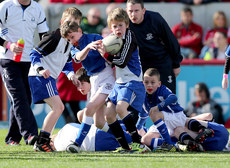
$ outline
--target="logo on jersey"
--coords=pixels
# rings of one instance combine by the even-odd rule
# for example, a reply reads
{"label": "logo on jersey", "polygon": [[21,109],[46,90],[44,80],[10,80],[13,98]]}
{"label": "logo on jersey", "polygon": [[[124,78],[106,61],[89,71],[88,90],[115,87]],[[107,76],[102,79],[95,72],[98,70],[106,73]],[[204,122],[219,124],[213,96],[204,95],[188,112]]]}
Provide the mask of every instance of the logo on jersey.
{"label": "logo on jersey", "polygon": [[153,37],[152,33],[148,33],[146,36],[146,40],[150,40],[154,38]]}
{"label": "logo on jersey", "polygon": [[114,89],[113,88],[112,84],[108,83],[106,83],[105,89],[110,90]]}
{"label": "logo on jersey", "polygon": [[170,76],[172,75],[168,76],[168,81],[167,79],[168,83],[172,83],[172,76]]}
{"label": "logo on jersey", "polygon": [[31,20],[33,22],[35,22],[35,17],[32,17]]}

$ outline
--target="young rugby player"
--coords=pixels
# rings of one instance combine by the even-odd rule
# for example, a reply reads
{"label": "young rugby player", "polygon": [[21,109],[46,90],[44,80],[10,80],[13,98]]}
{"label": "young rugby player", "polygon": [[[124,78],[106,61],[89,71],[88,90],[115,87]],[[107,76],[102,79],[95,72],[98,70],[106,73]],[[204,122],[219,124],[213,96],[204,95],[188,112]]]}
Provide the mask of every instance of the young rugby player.
{"label": "young rugby player", "polygon": [[[177,99],[176,95],[171,92],[167,87],[161,84],[160,78],[160,74],[157,69],[153,68],[148,68],[144,74],[144,82],[146,93],[145,101],[143,107],[142,118],[138,121],[137,125],[138,131],[142,127],[145,121],[147,116],[149,115],[154,124],[157,128],[164,142],[159,150],[174,151],[176,150],[174,144],[171,140],[170,135],[174,135],[174,129],[178,127],[184,128],[186,121],[186,117],[183,112],[183,108],[177,103]],[[190,135],[183,131],[179,137],[179,141],[189,146],[189,148],[197,148],[197,150],[202,150],[201,145],[195,141]],[[152,143],[154,143],[154,139],[153,141]]]}
{"label": "young rugby player", "polygon": [[[187,118],[186,123],[185,131],[193,138],[199,143],[201,144],[205,152],[206,151],[223,151],[227,145],[228,143],[229,138],[229,134],[228,130],[224,127],[224,125],[213,122],[202,121],[200,120],[196,120],[193,118]],[[181,128],[177,129],[176,127],[175,132],[175,136],[177,137],[183,132]],[[187,148],[189,150],[190,150],[188,146]]]}
{"label": "young rugby player", "polygon": [[[203,150],[208,151],[222,151],[229,150],[228,143],[229,138],[229,134],[226,128],[221,124],[219,124],[212,122],[213,117],[211,113],[206,113],[194,117],[192,118],[187,118],[185,128],[183,128],[179,127],[175,128],[173,137],[171,137],[172,141],[177,144],[179,151],[197,151],[196,147],[193,149],[189,149],[187,145],[181,145],[177,138],[185,131],[189,134],[192,138],[201,143],[201,147],[203,147]],[[162,145],[164,141],[162,139],[155,125],[153,125],[148,129],[147,133],[141,129],[143,134],[142,138],[142,142],[147,145],[155,151],[154,149],[157,148]],[[214,131],[214,133],[209,131],[207,133],[207,130],[199,133],[197,130],[200,130],[206,128],[209,130]],[[197,120],[198,123],[190,123],[193,119]],[[191,130],[191,126],[193,127]]]}
{"label": "young rugby player", "polygon": [[[64,106],[58,94],[56,86],[56,80],[61,71],[67,75],[68,79],[73,81],[73,83],[77,85],[77,80],[74,75],[72,64],[72,60],[69,54],[70,54],[71,44],[61,37],[60,29],[58,29],[50,34],[46,34],[42,39],[36,48],[32,50],[30,55],[31,61],[31,67],[29,73],[29,82],[32,95],[33,103],[47,103],[51,107],[52,111],[48,113],[45,119],[37,141],[34,146],[35,151],[52,152],[53,150],[50,146],[50,134],[53,129],[59,117],[62,113],[64,109]],[[80,23],[82,15],[80,11],[75,8],[64,10],[63,15],[62,22],[66,19],[66,15],[70,14],[69,15],[75,21]]]}
{"label": "young rugby player", "polygon": [[80,130],[76,139],[74,143],[69,145],[67,151],[74,153],[78,152],[82,143],[90,128],[93,123],[93,119],[96,126],[97,127],[107,132],[109,128],[107,123],[105,123],[104,114],[104,108],[105,100],[110,92],[112,91],[115,80],[112,67],[102,58],[100,54],[97,50],[97,46],[102,43],[102,36],[94,34],[84,34],[81,29],[79,25],[74,22],[65,22],[61,27],[61,33],[62,37],[66,38],[70,43],[74,45],[71,50],[72,56],[76,62],[81,62],[83,66],[86,70],[87,74],[90,78],[91,88],[90,99],[87,105],[84,109],[84,113],[81,125],[81,130]]}
{"label": "young rugby player", "polygon": [[[80,148],[80,151],[112,151],[116,149],[116,148],[120,146],[113,135],[101,130],[96,128],[94,124],[93,124],[89,132],[86,136]],[[54,149],[58,151],[66,151],[67,147],[74,142],[80,129],[80,125],[76,123],[69,123],[71,124],[66,124],[58,133],[57,135],[54,135],[52,140]],[[76,71],[75,76],[79,81],[80,83],[77,87],[80,92],[84,95],[85,95],[90,92],[90,78],[87,74],[86,70],[84,68],[80,68],[80,69]],[[132,140],[130,135],[124,131],[126,139],[130,144]],[[83,110],[80,112],[78,112],[78,118],[80,122],[82,119],[83,113],[82,115]]]}
{"label": "young rugby player", "polygon": [[[111,134],[96,128],[94,124],[93,124],[89,132],[86,136],[79,150],[80,151],[112,151],[116,150],[117,147],[120,147],[119,143],[117,142],[115,137]],[[57,135],[52,136],[51,141],[51,146],[57,151],[66,151],[67,147],[75,140],[80,129],[80,124],[74,123],[71,123],[67,124],[59,131]],[[127,140],[130,144],[132,141],[131,137],[128,133],[124,132]]]}
{"label": "young rugby player", "polygon": [[[136,40],[133,32],[128,29],[129,25],[129,19],[127,13],[121,8],[116,8],[109,13],[107,21],[108,25],[111,30],[113,34],[123,39],[123,45],[119,53],[114,56],[107,53],[105,53],[105,49],[103,45],[99,45],[98,49],[103,57],[110,62],[115,65],[116,69],[116,82],[113,90],[108,99],[106,111],[106,119],[112,132],[120,144],[122,148],[119,152],[143,153],[149,150],[148,146],[143,145],[140,140],[141,138],[138,134],[135,124],[131,115],[127,110],[130,105],[133,108],[137,111],[140,111],[142,106],[145,95],[144,86],[142,82],[142,73]],[[129,146],[125,138],[124,133],[116,117],[117,113],[122,120],[125,125],[127,130],[130,134],[134,143]]]}

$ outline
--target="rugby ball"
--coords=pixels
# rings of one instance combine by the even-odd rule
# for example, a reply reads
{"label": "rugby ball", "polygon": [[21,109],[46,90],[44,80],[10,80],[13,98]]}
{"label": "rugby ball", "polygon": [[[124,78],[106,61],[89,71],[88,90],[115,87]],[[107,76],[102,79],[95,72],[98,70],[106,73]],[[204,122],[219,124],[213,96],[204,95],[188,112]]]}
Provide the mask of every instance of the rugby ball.
{"label": "rugby ball", "polygon": [[122,39],[114,35],[110,35],[106,37],[102,40],[105,48],[105,51],[110,54],[113,55],[117,54],[120,50],[122,46],[123,42]]}

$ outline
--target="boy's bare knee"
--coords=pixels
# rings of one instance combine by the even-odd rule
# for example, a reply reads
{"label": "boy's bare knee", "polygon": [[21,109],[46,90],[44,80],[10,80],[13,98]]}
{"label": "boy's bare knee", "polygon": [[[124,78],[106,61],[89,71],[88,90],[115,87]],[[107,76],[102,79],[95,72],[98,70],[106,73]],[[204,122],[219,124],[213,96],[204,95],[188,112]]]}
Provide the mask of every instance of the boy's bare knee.
{"label": "boy's bare knee", "polygon": [[180,138],[178,137],[182,134],[181,133],[185,132],[185,128],[181,126],[179,126],[175,128],[174,131],[174,135],[176,138]]}
{"label": "boy's bare knee", "polygon": [[104,126],[105,122],[96,122],[95,125],[97,128],[102,129]]}
{"label": "boy's bare knee", "polygon": [[110,124],[115,122],[116,120],[116,115],[110,113],[106,113],[105,117],[106,121]]}
{"label": "boy's bare knee", "polygon": [[64,107],[65,108],[63,103],[61,103],[57,104],[53,109],[52,107],[53,111],[60,113],[62,113],[64,111]]}
{"label": "boy's bare knee", "polygon": [[82,123],[83,116],[84,112],[84,108],[83,110],[81,110],[77,113],[77,117],[79,122]]}
{"label": "boy's bare knee", "polygon": [[124,110],[122,106],[118,104],[116,107],[116,111],[118,114],[119,115],[123,113],[124,111]]}
{"label": "boy's bare knee", "polygon": [[142,143],[147,145],[146,142],[147,144],[148,137],[147,136],[143,136],[141,139],[141,141]]}
{"label": "boy's bare knee", "polygon": [[93,116],[95,113],[97,109],[96,103],[95,105],[93,102],[89,102],[87,106],[85,108],[85,115],[89,116]]}
{"label": "boy's bare knee", "polygon": [[162,112],[153,112],[152,115],[150,115],[151,120],[154,122],[155,122],[160,119],[163,119],[161,113]]}

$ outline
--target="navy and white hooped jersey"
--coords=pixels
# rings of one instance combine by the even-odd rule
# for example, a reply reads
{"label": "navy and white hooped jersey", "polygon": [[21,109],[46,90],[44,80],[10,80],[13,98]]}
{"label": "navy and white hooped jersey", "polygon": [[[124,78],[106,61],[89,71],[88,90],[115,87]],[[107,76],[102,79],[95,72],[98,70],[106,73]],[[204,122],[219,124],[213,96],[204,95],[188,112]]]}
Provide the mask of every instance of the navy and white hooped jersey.
{"label": "navy and white hooped jersey", "polygon": [[116,83],[126,83],[133,80],[136,81],[142,81],[142,69],[139,55],[138,48],[135,36],[133,32],[129,29],[127,29],[126,32],[123,37],[123,43],[122,47],[120,51],[117,55],[113,56],[109,55],[109,56],[107,59],[111,62],[116,66]]}
{"label": "navy and white hooped jersey", "polygon": [[[90,76],[96,73],[100,72],[104,69],[106,65],[105,64],[105,60],[100,54],[97,50],[93,50],[91,49],[88,54],[86,58],[82,61],[81,62],[83,66],[86,70],[87,71],[87,75]],[[103,37],[97,34],[83,34],[78,43],[78,47],[72,47],[71,50],[71,54],[74,59],[77,63],[79,61],[75,59],[74,56],[77,52],[79,52],[84,49],[87,45],[94,41],[96,41],[102,39],[103,39]]]}
{"label": "navy and white hooped jersey", "polygon": [[[38,32],[38,33],[42,33],[50,31],[47,25],[45,13],[41,6],[36,2],[32,0],[31,0],[31,4],[25,9],[19,4],[18,0],[6,0],[2,2],[0,4],[0,37],[6,41],[15,42],[20,39],[21,39],[22,37],[25,42],[23,51],[21,61],[26,62],[30,62],[30,58],[29,55],[31,51],[34,46],[34,42],[33,39],[36,28],[37,28]],[[0,47],[0,58],[3,59],[13,59],[13,52],[1,46]]]}
{"label": "navy and white hooped jersey", "polygon": [[70,76],[74,75],[72,59],[70,55],[70,53],[71,45],[65,39],[61,37],[60,30],[61,29],[56,29],[58,30],[51,32],[53,33],[43,35],[43,39],[39,42],[38,46],[34,48],[31,52],[30,56],[31,60],[31,65],[29,73],[29,76],[41,76],[41,75],[37,73],[37,69],[41,67],[42,67],[49,70],[51,74],[50,75],[52,78],[57,79],[61,72],[64,72],[70,80]]}

